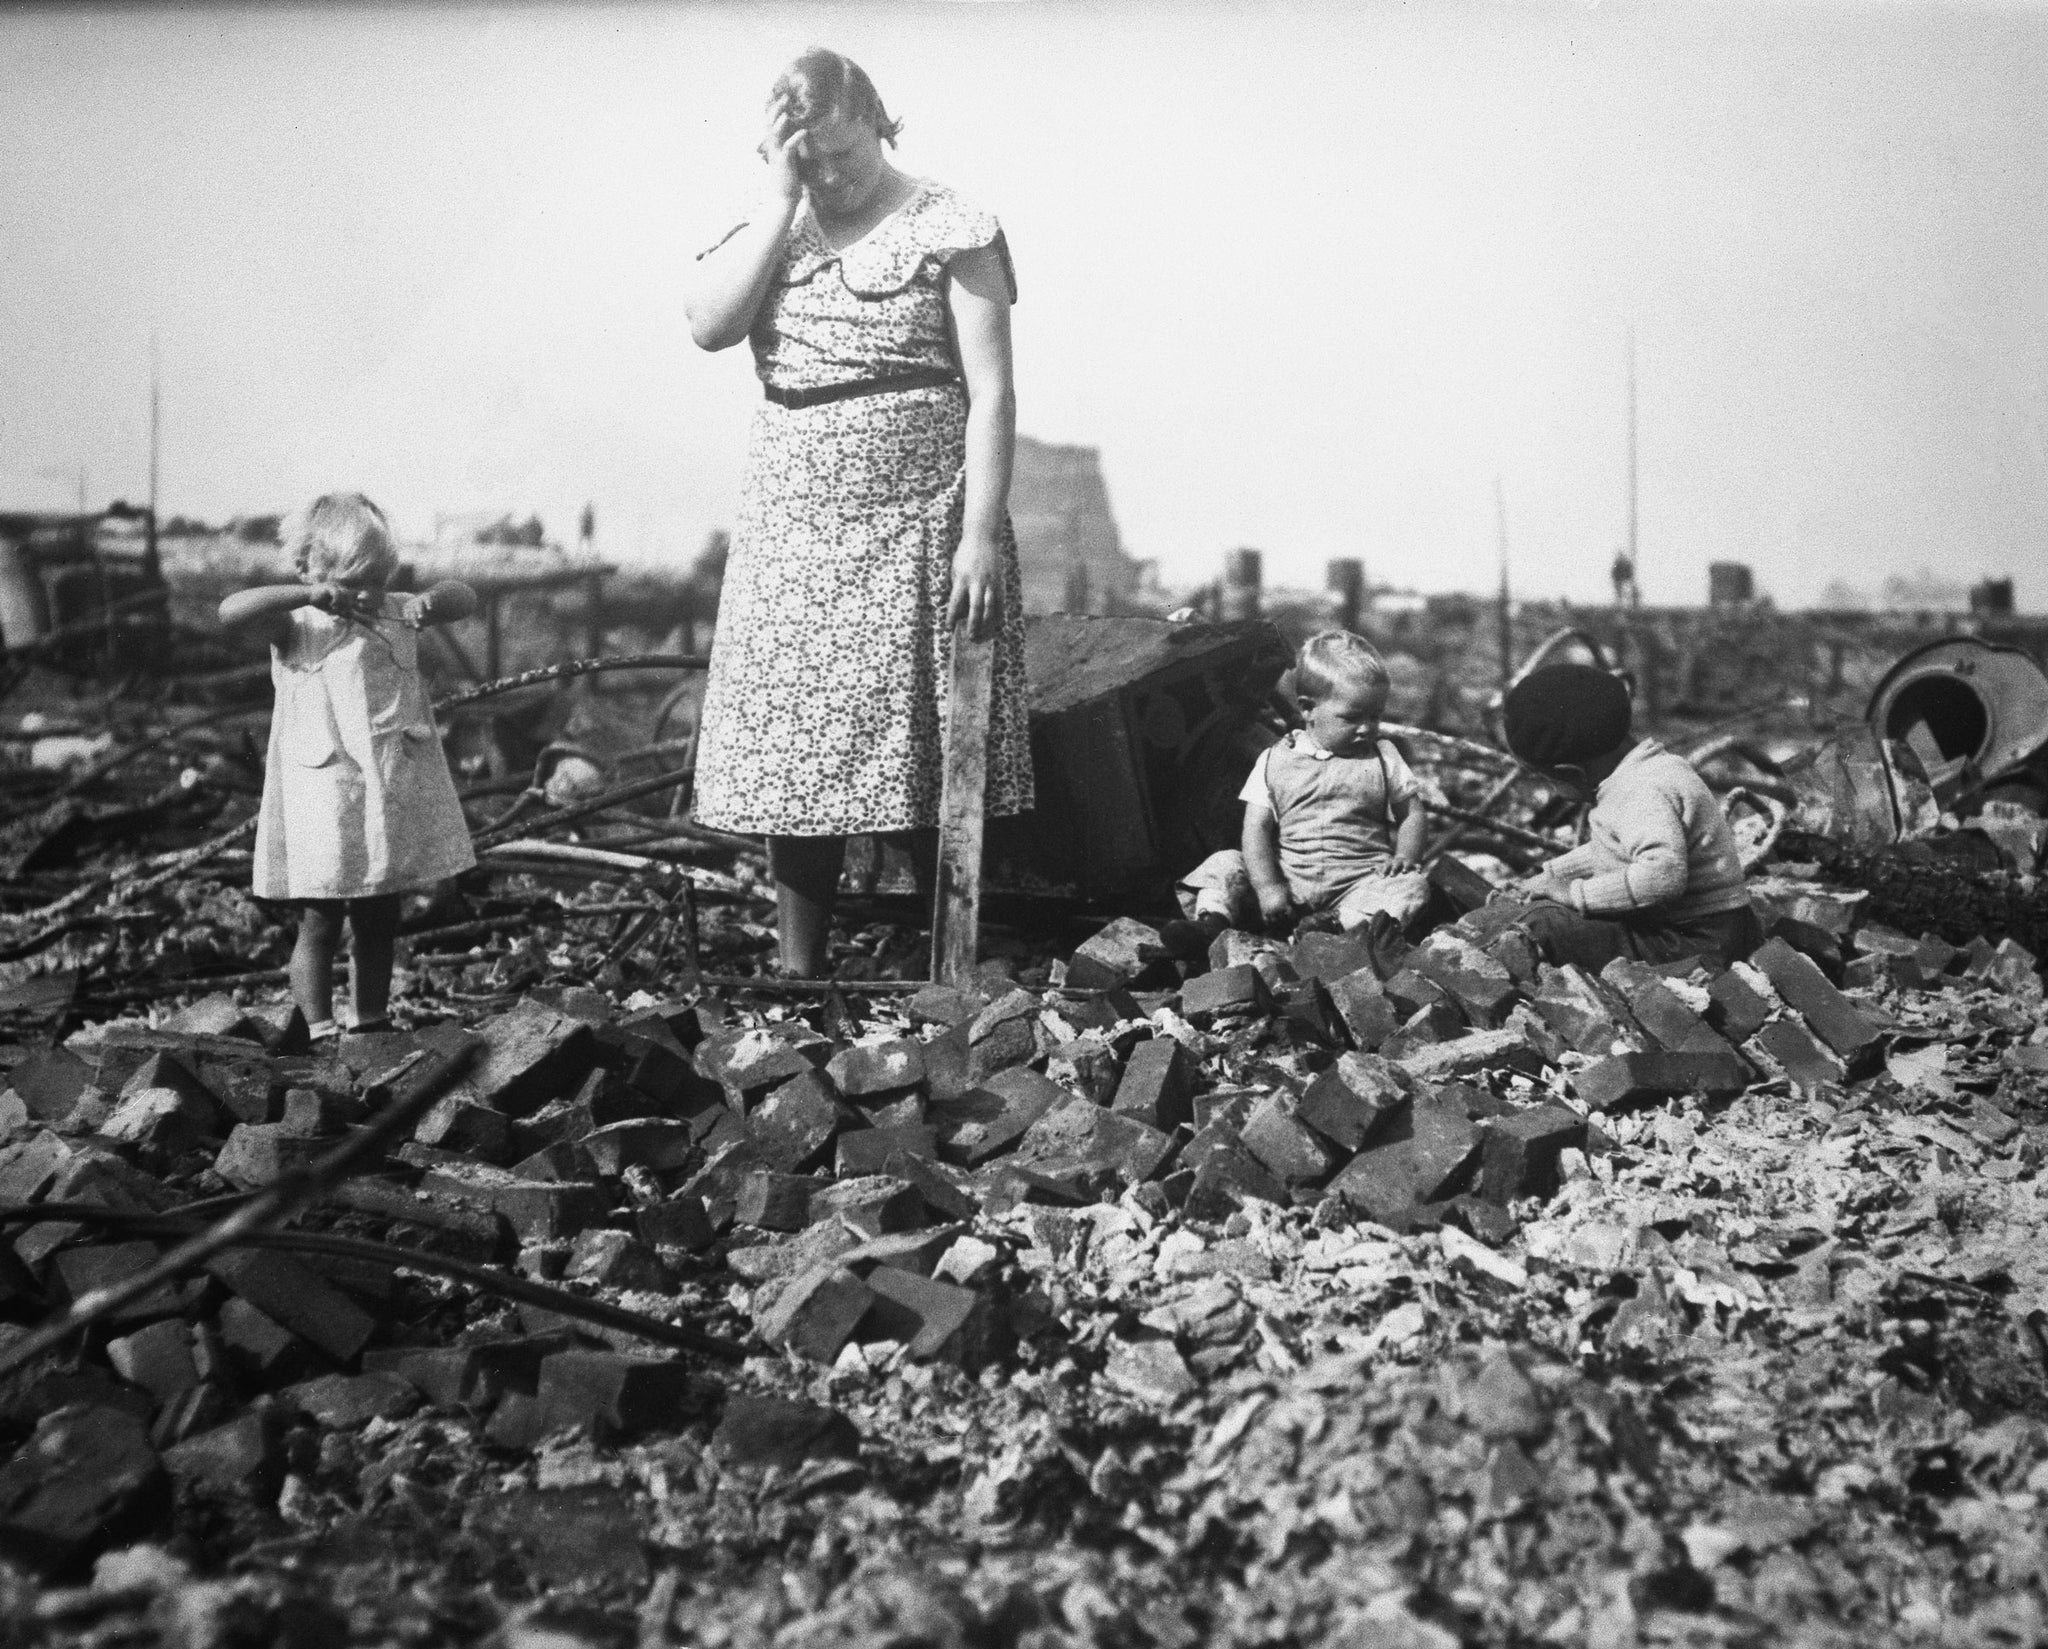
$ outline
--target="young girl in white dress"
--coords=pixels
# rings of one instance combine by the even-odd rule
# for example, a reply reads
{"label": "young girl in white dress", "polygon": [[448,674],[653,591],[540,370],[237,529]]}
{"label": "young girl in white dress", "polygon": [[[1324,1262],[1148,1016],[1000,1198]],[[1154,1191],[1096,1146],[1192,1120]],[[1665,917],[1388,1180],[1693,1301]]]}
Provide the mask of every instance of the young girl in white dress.
{"label": "young girl in white dress", "polygon": [[219,610],[223,626],[255,628],[271,642],[275,701],[254,859],[253,893],[259,898],[297,902],[302,916],[289,971],[293,996],[315,1040],[334,1036],[333,963],[345,920],[352,936],[351,996],[355,1031],[385,1029],[401,897],[474,865],[474,851],[418,671],[418,630],[472,616],[478,601],[469,586],[448,580],[419,595],[385,593],[398,559],[384,515],[362,494],[325,494],[288,523],[284,540],[302,583],[246,589],[224,599]]}

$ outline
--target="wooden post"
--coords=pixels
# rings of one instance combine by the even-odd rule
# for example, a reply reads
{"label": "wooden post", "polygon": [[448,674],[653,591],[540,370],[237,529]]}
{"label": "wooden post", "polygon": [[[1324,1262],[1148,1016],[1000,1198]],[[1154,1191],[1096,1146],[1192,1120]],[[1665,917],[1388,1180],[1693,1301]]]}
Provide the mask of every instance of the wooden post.
{"label": "wooden post", "polygon": [[487,679],[495,681],[503,675],[501,614],[500,609],[500,594],[495,589],[484,596],[484,610],[486,634],[485,669]]}
{"label": "wooden post", "polygon": [[1338,628],[1356,633],[1362,618],[1364,601],[1364,570],[1362,560],[1355,558],[1330,559],[1326,567],[1326,584],[1333,601],[1333,621]]}
{"label": "wooden post", "polygon": [[951,679],[945,714],[943,783],[932,935],[932,980],[962,987],[973,980],[977,960],[993,653],[994,640],[972,641],[963,630],[955,633]]}

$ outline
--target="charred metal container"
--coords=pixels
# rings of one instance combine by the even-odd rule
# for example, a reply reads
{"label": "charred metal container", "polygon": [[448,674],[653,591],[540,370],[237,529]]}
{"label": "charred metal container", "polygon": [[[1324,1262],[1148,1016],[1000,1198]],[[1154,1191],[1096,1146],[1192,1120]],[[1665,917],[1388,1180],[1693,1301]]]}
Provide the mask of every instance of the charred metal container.
{"label": "charred metal container", "polygon": [[1276,736],[1270,721],[1272,690],[1291,658],[1280,632],[1267,621],[1215,624],[1061,614],[1032,618],[1026,631],[1037,807],[1032,814],[991,829],[995,854],[1095,895],[1157,893],[1217,848],[1237,845],[1242,815],[1236,795],[1257,754]]}
{"label": "charred metal container", "polygon": [[1868,708],[1868,722],[1877,737],[1902,744],[1916,755],[1944,806],[2039,769],[2048,738],[2048,675],[2026,652],[1968,637],[1952,637],[1925,645],[1903,656],[1878,683]]}

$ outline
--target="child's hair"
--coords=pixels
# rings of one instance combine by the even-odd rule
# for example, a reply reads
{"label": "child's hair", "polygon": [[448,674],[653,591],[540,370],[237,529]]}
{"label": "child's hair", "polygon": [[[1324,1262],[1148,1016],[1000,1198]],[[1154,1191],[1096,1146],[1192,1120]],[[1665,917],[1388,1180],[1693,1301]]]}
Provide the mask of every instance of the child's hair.
{"label": "child's hair", "polygon": [[1503,730],[1509,750],[1521,760],[1535,767],[1575,766],[1611,754],[1629,741],[1632,728],[1632,705],[1627,684],[1610,672],[1583,664],[1569,663],[1542,667],[1511,687],[1502,705]]}
{"label": "child's hair", "polygon": [[815,46],[794,59],[779,75],[770,91],[770,105],[787,95],[796,126],[807,127],[836,114],[871,125],[881,139],[893,146],[903,123],[888,115],[869,76],[860,66],[838,52]]}
{"label": "child's hair", "polygon": [[1333,629],[1313,635],[1301,646],[1295,669],[1296,695],[1316,702],[1328,696],[1340,683],[1387,689],[1390,685],[1390,675],[1384,659],[1368,641],[1347,630]]}
{"label": "child's hair", "polygon": [[324,494],[288,520],[281,535],[299,578],[304,582],[360,585],[385,584],[397,569],[398,557],[385,517],[375,504],[360,493]]}

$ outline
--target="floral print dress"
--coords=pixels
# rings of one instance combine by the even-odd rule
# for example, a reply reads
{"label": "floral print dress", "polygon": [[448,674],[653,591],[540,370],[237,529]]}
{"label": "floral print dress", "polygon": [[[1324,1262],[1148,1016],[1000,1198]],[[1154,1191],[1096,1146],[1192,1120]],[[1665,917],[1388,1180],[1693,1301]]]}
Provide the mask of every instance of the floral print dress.
{"label": "floral print dress", "polygon": [[[722,593],[698,753],[696,817],[705,824],[743,833],[819,836],[892,831],[937,824],[942,776],[942,727],[953,637],[946,621],[951,565],[964,525],[966,396],[956,382],[790,408],[765,401],[754,420],[743,494]],[[762,382],[779,390],[813,389],[956,366],[946,295],[947,263],[963,251],[994,245],[1009,274],[1009,254],[996,219],[928,181],[857,244],[833,251],[806,211],[791,228],[777,272],[749,338]],[[1004,621],[995,646],[987,792],[989,815],[1017,814],[1032,806],[1020,577],[1008,518],[1002,528]]]}

